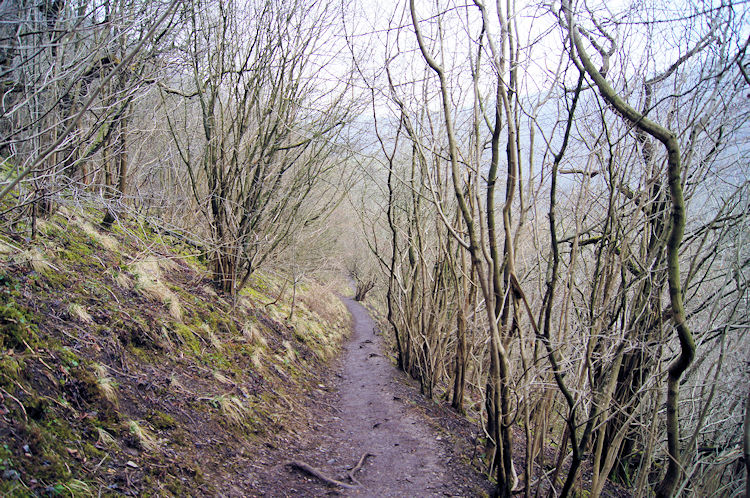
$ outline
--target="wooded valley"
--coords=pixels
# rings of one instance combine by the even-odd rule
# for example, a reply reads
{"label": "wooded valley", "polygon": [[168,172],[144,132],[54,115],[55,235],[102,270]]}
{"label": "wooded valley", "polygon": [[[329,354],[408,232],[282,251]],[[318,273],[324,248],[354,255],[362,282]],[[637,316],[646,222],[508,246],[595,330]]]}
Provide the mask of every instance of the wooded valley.
{"label": "wooded valley", "polygon": [[[90,217],[101,237],[133,237],[132,251],[146,254],[150,236],[168,238],[202,271],[226,314],[254,294],[259,275],[273,275],[275,295],[291,300],[277,320],[289,324],[311,284],[345,276],[372,311],[400,369],[418,381],[423,395],[464,415],[478,427],[479,464],[499,496],[646,496],[750,496],[750,8],[746,1],[483,2],[397,0],[380,3],[319,0],[1,0],[0,21],[0,279],[20,278],[18,269],[45,274],[34,261],[62,250],[48,238],[55,215]],[[7,292],[0,339],[0,355],[13,356],[23,341],[7,339],[18,322]],[[173,287],[161,299],[175,321],[188,323],[174,303],[188,299]],[[5,397],[21,396],[6,372],[0,381]],[[98,271],[119,272],[107,259]]]}

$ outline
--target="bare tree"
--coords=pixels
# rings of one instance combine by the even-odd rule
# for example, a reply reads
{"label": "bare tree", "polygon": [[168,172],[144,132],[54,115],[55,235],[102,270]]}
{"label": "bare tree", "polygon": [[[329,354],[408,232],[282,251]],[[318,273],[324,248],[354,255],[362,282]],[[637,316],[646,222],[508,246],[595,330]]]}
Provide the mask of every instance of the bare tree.
{"label": "bare tree", "polygon": [[[167,4],[155,3],[149,6],[130,6],[129,13],[114,17],[109,2],[83,3],[49,2],[36,3],[10,2],[8,6],[8,23],[3,26],[7,49],[3,62],[3,107],[0,114],[3,128],[10,131],[0,141],[0,150],[6,166],[4,185],[0,191],[0,200],[12,192],[18,206],[25,206],[32,200],[35,213],[38,205],[44,207],[53,191],[65,187],[60,178],[88,180],[87,164],[113,132],[113,126],[122,116],[143,80],[123,76],[152,54],[155,46],[167,31],[176,1]],[[101,97],[118,80],[122,82],[115,97],[103,101]],[[112,42],[124,48],[118,55],[110,51]],[[23,182],[30,177],[33,182]]]}
{"label": "bare tree", "polygon": [[192,74],[188,90],[164,90],[165,97],[195,99],[199,114],[200,130],[192,130],[190,120],[184,119],[179,123],[168,114],[170,129],[181,159],[188,170],[193,193],[208,223],[212,250],[211,269],[217,287],[232,294],[242,288],[253,271],[279,249],[292,231],[301,229],[330,210],[341,196],[338,164],[345,163],[346,153],[335,143],[351,111],[346,99],[346,79],[330,86],[320,78],[320,70],[329,60],[319,53],[337,18],[333,6],[325,3],[304,6],[299,2],[197,2],[185,6],[185,14],[191,24],[185,39],[185,66]]}

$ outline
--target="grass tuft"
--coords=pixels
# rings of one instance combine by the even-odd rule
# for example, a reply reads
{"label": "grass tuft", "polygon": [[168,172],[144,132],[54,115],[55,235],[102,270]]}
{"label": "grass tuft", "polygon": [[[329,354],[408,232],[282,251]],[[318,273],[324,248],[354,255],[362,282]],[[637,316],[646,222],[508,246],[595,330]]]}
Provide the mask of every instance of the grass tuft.
{"label": "grass tuft", "polygon": [[126,273],[122,272],[118,272],[114,278],[115,282],[122,288],[126,290],[131,290],[134,286],[134,282]]}
{"label": "grass tuft", "polygon": [[36,248],[33,248],[20,254],[21,261],[28,263],[33,271],[42,274],[44,274],[53,270],[56,270],[46,258],[43,253]]}
{"label": "grass tuft", "polygon": [[255,349],[252,354],[251,357],[251,362],[255,369],[259,371],[263,368],[263,361],[262,363],[263,356],[263,352],[259,349]]}
{"label": "grass tuft", "polygon": [[97,444],[101,446],[107,446],[105,447],[115,446],[116,444],[115,438],[107,431],[101,427],[97,428],[98,435],[98,439]]}
{"label": "grass tuft", "polygon": [[93,324],[93,319],[84,307],[79,304],[75,303],[71,303],[68,307],[69,314],[81,322],[87,324]]}
{"label": "grass tuft", "polygon": [[229,386],[234,385],[234,382],[226,376],[220,372],[218,371],[213,371],[213,377],[219,382],[225,385]]}
{"label": "grass tuft", "polygon": [[215,333],[209,325],[204,323],[199,326],[205,333],[210,343],[215,349],[220,350],[224,347],[220,339]]}
{"label": "grass tuft", "polygon": [[158,442],[147,430],[143,428],[135,420],[130,420],[128,423],[128,429],[131,435],[135,437],[140,447],[144,450],[149,451],[155,451],[158,447]]}
{"label": "grass tuft", "polygon": [[5,255],[18,254],[21,250],[7,242],[0,240],[0,254]]}
{"label": "grass tuft", "polygon": [[256,325],[251,322],[246,322],[242,328],[242,333],[246,341],[251,344],[265,348],[267,348],[267,342],[265,338]]}
{"label": "grass tuft", "polygon": [[287,340],[283,341],[283,345],[286,351],[285,354],[285,358],[290,362],[294,362],[297,358],[296,353],[291,343]]}
{"label": "grass tuft", "polygon": [[242,400],[235,396],[221,395],[216,399],[221,409],[222,413],[229,423],[236,426],[242,426],[248,417],[249,415],[249,409],[242,401]]}
{"label": "grass tuft", "polygon": [[179,379],[176,374],[172,374],[169,380],[170,388],[175,391],[180,392],[188,392],[188,391]]}
{"label": "grass tuft", "polygon": [[102,396],[116,407],[118,406],[118,401],[117,386],[115,380],[109,376],[106,367],[98,363],[93,364],[94,371],[97,381],[97,389]]}
{"label": "grass tuft", "polygon": [[116,239],[108,235],[98,232],[96,228],[89,222],[75,219],[76,222],[87,235],[106,249],[113,252],[119,250],[119,244]]}
{"label": "grass tuft", "polygon": [[150,298],[161,302],[168,306],[170,314],[176,321],[182,321],[182,308],[178,296],[171,291],[161,280],[161,274],[160,265],[165,265],[167,261],[171,262],[167,266],[175,265],[175,263],[168,259],[159,260],[152,258],[134,262],[133,268],[137,281],[136,289],[146,296]]}
{"label": "grass tuft", "polygon": [[95,496],[87,483],[78,479],[71,479],[70,481],[62,485],[65,488],[70,492],[71,496],[77,497],[82,496]]}

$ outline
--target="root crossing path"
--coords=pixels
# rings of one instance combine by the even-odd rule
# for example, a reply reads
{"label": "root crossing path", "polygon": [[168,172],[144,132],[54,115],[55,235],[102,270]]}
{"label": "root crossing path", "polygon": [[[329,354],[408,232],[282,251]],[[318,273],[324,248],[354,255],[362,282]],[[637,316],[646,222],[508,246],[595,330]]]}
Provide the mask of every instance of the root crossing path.
{"label": "root crossing path", "polygon": [[[287,462],[274,464],[276,476],[259,484],[265,495],[282,496],[311,496],[332,495],[381,497],[390,496],[473,496],[487,491],[487,480],[465,462],[470,458],[472,426],[450,410],[422,397],[414,383],[407,380],[384,355],[384,348],[373,321],[365,308],[353,299],[342,298],[352,316],[352,334],[344,349],[340,369],[329,381],[334,386],[326,386],[321,378],[321,391],[312,400],[315,422],[286,449]],[[459,447],[464,449],[463,458],[459,453]],[[333,482],[348,484],[343,487]]]}

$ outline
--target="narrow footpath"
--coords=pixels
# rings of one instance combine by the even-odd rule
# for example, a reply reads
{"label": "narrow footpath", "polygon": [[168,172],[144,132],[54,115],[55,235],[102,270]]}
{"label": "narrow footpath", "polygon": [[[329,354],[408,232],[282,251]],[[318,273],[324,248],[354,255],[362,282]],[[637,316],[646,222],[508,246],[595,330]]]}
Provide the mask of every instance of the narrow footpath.
{"label": "narrow footpath", "polygon": [[[411,382],[384,356],[384,345],[368,312],[360,303],[348,298],[342,298],[352,316],[352,333],[342,352],[340,370],[328,379],[321,379],[319,396],[312,397],[314,419],[307,432],[290,441],[287,448],[279,448],[286,457],[285,461],[272,462],[269,471],[257,482],[260,493],[267,496],[316,496],[333,495],[379,497],[476,496],[490,491],[488,481],[468,464],[472,426],[449,410],[421,396],[415,383]],[[328,477],[353,486],[345,487],[328,484],[289,463],[290,461],[303,462]],[[358,462],[362,462],[361,468],[352,475],[357,482],[353,483],[349,475]],[[460,447],[463,451],[463,459],[459,454]]]}

